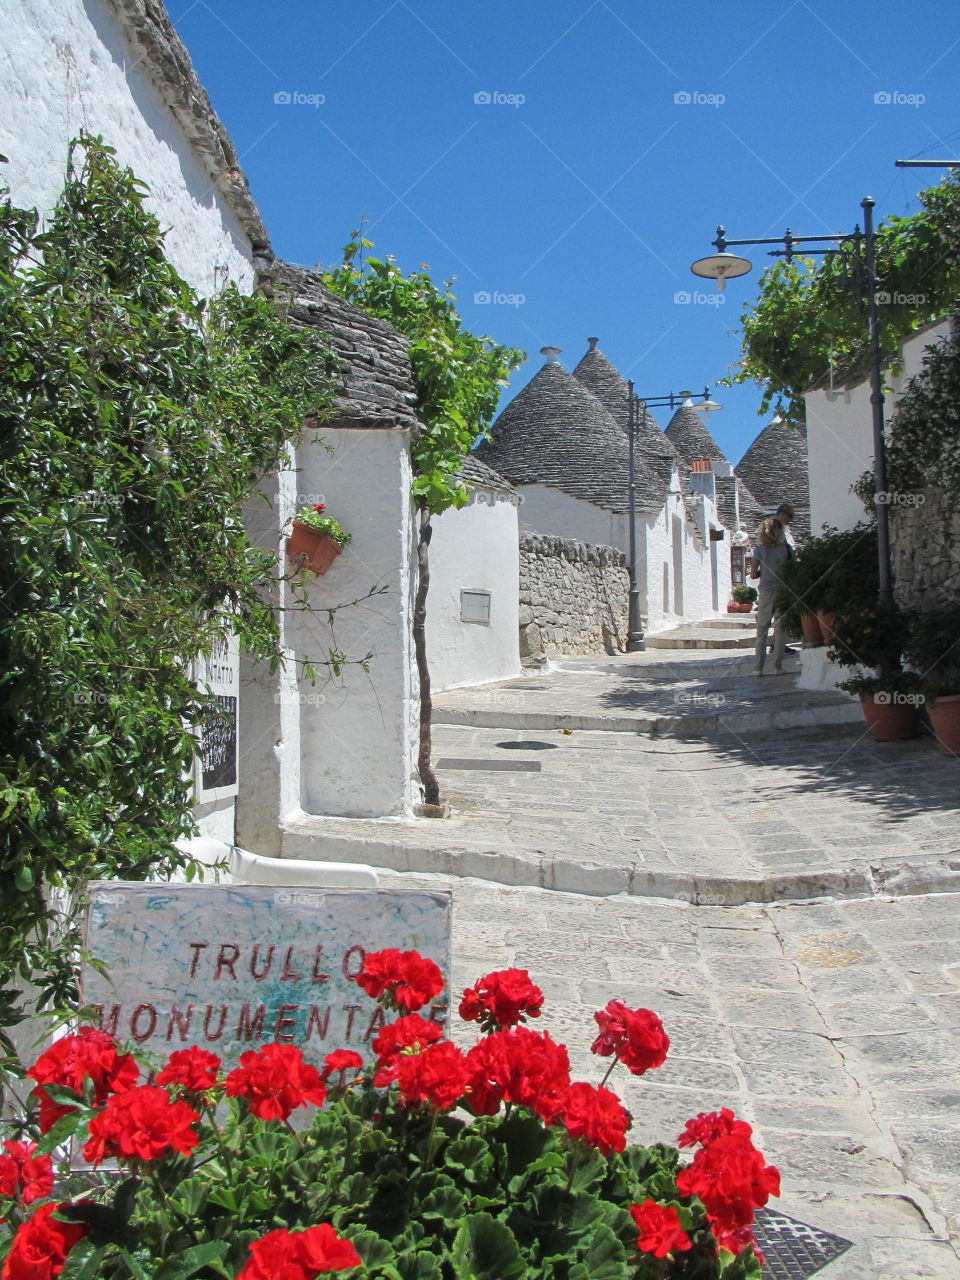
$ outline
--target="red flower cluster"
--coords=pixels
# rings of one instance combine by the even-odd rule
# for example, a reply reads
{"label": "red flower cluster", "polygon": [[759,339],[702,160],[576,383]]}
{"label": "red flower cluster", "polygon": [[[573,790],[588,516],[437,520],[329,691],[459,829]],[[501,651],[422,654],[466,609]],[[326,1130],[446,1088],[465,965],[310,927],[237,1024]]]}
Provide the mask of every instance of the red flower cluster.
{"label": "red flower cluster", "polygon": [[639,1076],[652,1069],[659,1067],[665,1061],[670,1042],[659,1017],[649,1009],[630,1010],[621,1000],[611,1000],[604,1009],[593,1014],[601,1032],[590,1048],[593,1053],[605,1056],[613,1054],[634,1074]]}
{"label": "red flower cluster", "polygon": [[603,1087],[595,1087],[587,1083],[575,1083],[569,1087],[563,1102],[562,1119],[567,1131],[573,1137],[582,1139],[599,1150],[606,1157],[613,1151],[622,1152],[626,1145],[626,1132],[631,1122],[629,1115],[613,1092]]}
{"label": "red flower cluster", "polygon": [[86,1225],[58,1221],[51,1216],[61,1208],[69,1207],[49,1203],[42,1206],[18,1228],[2,1270],[2,1280],[49,1280],[60,1275],[67,1257],[74,1245],[90,1230]]}
{"label": "red flower cluster", "polygon": [[542,991],[531,982],[528,970],[508,969],[493,972],[478,980],[472,988],[465,989],[459,1008],[459,1015],[464,1021],[477,1021],[485,1031],[516,1026],[528,1017],[540,1017],[544,997]]}
{"label": "red flower cluster", "polygon": [[198,1135],[191,1126],[200,1120],[198,1114],[184,1102],[171,1100],[164,1088],[156,1086],[141,1086],[109,1098],[103,1110],[89,1122],[89,1140],[84,1147],[84,1156],[96,1166],[106,1157],[135,1158],[146,1161],[156,1160],[174,1150],[187,1155],[198,1145]]}
{"label": "red flower cluster", "polygon": [[173,1052],[165,1065],[156,1078],[157,1085],[171,1085],[189,1094],[199,1094],[216,1086],[218,1072],[222,1061],[217,1055],[196,1046],[187,1049]]}
{"label": "red flower cluster", "polygon": [[386,1006],[413,1012],[420,1009],[443,990],[444,982],[441,971],[435,963],[414,950],[402,952],[393,948],[365,955],[362,968],[355,981],[366,993]]}
{"label": "red flower cluster", "polygon": [[40,1103],[39,1124],[42,1133],[48,1132],[58,1120],[76,1109],[68,1104],[56,1103],[48,1096],[43,1085],[52,1084],[67,1087],[82,1096],[87,1081],[92,1082],[93,1104],[101,1107],[110,1094],[123,1092],[134,1087],[139,1076],[139,1069],[131,1054],[120,1055],[111,1036],[85,1025],[78,1034],[63,1037],[42,1054],[26,1074],[38,1084],[31,1094]]}
{"label": "red flower cluster", "polygon": [[639,1232],[637,1244],[639,1249],[661,1259],[666,1257],[674,1251],[686,1251],[692,1248],[692,1241],[680,1225],[677,1210],[670,1206],[664,1206],[649,1198],[642,1203],[631,1206],[630,1211]]}
{"label": "red flower cluster", "polygon": [[289,1232],[285,1229],[277,1229],[249,1245],[251,1259],[237,1276],[237,1280],[313,1280],[322,1274],[346,1270],[361,1265],[361,1259],[350,1242],[338,1236],[330,1225],[324,1224],[302,1231]]}
{"label": "red flower cluster", "polygon": [[737,1119],[730,1110],[724,1109],[718,1113],[702,1113],[687,1125],[681,1137],[682,1146],[701,1141],[704,1145],[696,1152],[692,1165],[678,1173],[675,1184],[682,1195],[697,1195],[705,1206],[711,1227],[721,1246],[737,1254],[754,1240],[750,1229],[755,1209],[766,1205],[770,1195],[780,1195],[780,1174],[774,1166],[765,1166],[763,1155],[752,1145],[750,1125]]}
{"label": "red flower cluster", "polygon": [[313,503],[313,509],[317,512],[322,512],[325,508],[325,503]]}
{"label": "red flower cluster", "polygon": [[443,1032],[438,1025],[414,1013],[400,1018],[383,1028],[373,1040],[372,1047],[377,1057],[377,1069],[373,1078],[373,1085],[378,1088],[386,1088],[397,1079],[400,1057],[408,1053],[419,1054],[428,1046],[443,1040]]}
{"label": "red flower cluster", "polygon": [[730,1108],[722,1108],[719,1112],[705,1113],[701,1112],[694,1118],[687,1121],[684,1130],[677,1139],[678,1148],[683,1148],[695,1145],[707,1146],[721,1136],[738,1133],[748,1138],[752,1135],[752,1128],[747,1122],[737,1119]]}
{"label": "red flower cluster", "polygon": [[522,1027],[496,1032],[486,1037],[470,1050],[466,1059],[470,1075],[467,1097],[471,1109],[478,1115],[494,1115],[503,1101],[531,1108],[549,1124],[563,1109],[569,1084],[569,1059],[565,1047],[554,1042],[547,1033],[538,1034]]}
{"label": "red flower cluster", "polygon": [[403,1103],[408,1106],[427,1104],[439,1111],[449,1110],[461,1099],[469,1079],[469,1072],[465,1057],[458,1048],[447,1040],[427,1047],[422,1052],[401,1055],[397,1063],[397,1082]]}
{"label": "red flower cluster", "polygon": [[326,1055],[324,1061],[325,1067],[321,1075],[322,1082],[326,1083],[331,1075],[337,1073],[344,1073],[351,1070],[355,1073],[363,1068],[363,1057],[355,1051],[341,1049]]}
{"label": "red flower cluster", "polygon": [[250,1050],[241,1055],[240,1065],[226,1077],[226,1094],[245,1099],[252,1114],[264,1120],[286,1120],[295,1108],[310,1104],[322,1106],[327,1094],[317,1069],[304,1061],[302,1053],[296,1046],[269,1042],[257,1050]]}
{"label": "red flower cluster", "polygon": [[6,1141],[3,1145],[4,1154],[0,1155],[0,1197],[19,1200],[22,1206],[26,1206],[49,1195],[52,1190],[54,1181],[51,1156],[47,1155],[36,1156],[37,1144],[32,1142]]}

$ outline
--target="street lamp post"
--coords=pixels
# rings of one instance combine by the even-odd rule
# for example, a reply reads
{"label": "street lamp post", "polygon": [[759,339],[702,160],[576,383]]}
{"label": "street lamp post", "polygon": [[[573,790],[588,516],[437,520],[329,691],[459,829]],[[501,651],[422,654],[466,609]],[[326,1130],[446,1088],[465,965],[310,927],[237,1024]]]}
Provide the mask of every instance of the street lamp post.
{"label": "street lamp post", "polygon": [[[797,237],[788,228],[783,237],[729,240],[722,225],[717,230],[717,238],[713,243],[719,252],[692,263],[691,271],[698,276],[715,279],[722,291],[727,280],[747,274],[753,268],[749,260],[727,252],[728,246],[777,244],[784,247],[770,251],[770,256],[783,257],[790,263],[798,245],[850,243],[858,256],[861,244],[864,252],[864,274],[867,294],[875,489],[877,494],[886,494],[886,476],[882,371],[877,304],[877,285],[873,212],[876,202],[869,196],[861,201],[864,218],[863,232],[857,224],[852,234]],[[892,585],[888,509],[886,501],[877,501],[876,506],[878,545],[879,603],[887,606],[892,603]],[[836,251],[831,248],[806,248],[799,251],[804,254],[825,254]]]}
{"label": "street lamp post", "polygon": [[[642,625],[637,565],[636,492],[636,440],[638,429],[638,406],[643,406],[644,413],[649,405],[676,407],[693,398],[690,391],[672,392],[662,396],[638,397],[634,394],[634,381],[628,381],[628,544],[629,548],[628,561],[629,578],[627,652],[643,651],[646,647]],[[713,409],[721,407],[710,401],[709,389],[705,388],[700,398]]]}

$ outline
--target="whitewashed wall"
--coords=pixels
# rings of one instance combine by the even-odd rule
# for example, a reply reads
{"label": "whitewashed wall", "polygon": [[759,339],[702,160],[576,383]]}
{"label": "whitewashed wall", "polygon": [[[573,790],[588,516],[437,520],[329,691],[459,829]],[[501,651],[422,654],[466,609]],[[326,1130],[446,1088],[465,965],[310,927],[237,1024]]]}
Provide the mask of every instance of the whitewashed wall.
{"label": "whitewashed wall", "polygon": [[253,282],[252,253],[248,239],[147,76],[142,59],[130,51],[106,0],[7,0],[3,7],[3,57],[0,61],[0,152],[9,158],[0,175],[9,185],[14,202],[49,214],[62,187],[69,140],[83,129],[102,134],[118,155],[152,191],[146,203],[168,230],[165,251],[179,272],[202,294],[209,295],[231,278],[246,292]]}
{"label": "whitewashed wall", "polygon": [[[687,621],[697,621],[723,614],[730,596],[731,580],[729,531],[714,553],[705,537],[699,537],[684,509],[676,471],[664,507],[656,517],[638,511],[637,530],[638,582],[646,630],[659,631]],[[520,528],[540,533],[548,533],[596,545],[614,546],[628,554],[628,523],[626,515],[617,515],[547,485],[519,486],[523,499],[520,509]],[[714,502],[707,501],[700,517],[702,530],[721,527]],[[716,557],[717,605],[714,601],[712,558]],[[678,530],[675,550],[674,527]]]}
{"label": "whitewashed wall", "polygon": [[[435,691],[508,678],[521,673],[519,653],[519,545],[516,495],[477,485],[467,506],[432,519],[433,533],[430,548],[430,582],[427,607],[427,648],[432,687]],[[461,621],[461,590],[490,592],[490,625]]]}
{"label": "whitewashed wall", "polygon": [[[277,677],[246,662],[242,668],[240,797],[238,803],[238,841],[258,853],[278,853],[282,824],[305,814],[357,817],[409,814],[414,800],[417,692],[412,647],[413,557],[408,438],[403,430],[325,428],[319,437],[301,444],[296,455],[297,472],[280,475],[274,508],[258,519],[252,508],[247,525],[259,545],[277,545],[281,530],[298,507],[322,500],[353,538],[324,577],[307,576],[308,609],[296,609],[292,589],[284,583],[279,596],[287,607],[282,622],[287,665]],[[349,659],[339,675],[321,664],[333,648]],[[363,597],[375,586],[386,590],[329,618],[325,611]],[[304,658],[318,665],[315,685],[302,674]],[[369,655],[368,672],[355,663]]]}
{"label": "whitewashed wall", "polygon": [[[811,531],[818,534],[825,523],[844,529],[852,528],[865,515],[863,504],[849,489],[873,463],[872,415],[869,378],[836,391],[816,390],[805,394],[807,424]],[[894,394],[886,396],[885,419],[888,425],[896,401],[908,382],[919,371],[926,348],[949,332],[949,321],[945,320],[914,335],[902,345],[903,369],[888,381]]]}

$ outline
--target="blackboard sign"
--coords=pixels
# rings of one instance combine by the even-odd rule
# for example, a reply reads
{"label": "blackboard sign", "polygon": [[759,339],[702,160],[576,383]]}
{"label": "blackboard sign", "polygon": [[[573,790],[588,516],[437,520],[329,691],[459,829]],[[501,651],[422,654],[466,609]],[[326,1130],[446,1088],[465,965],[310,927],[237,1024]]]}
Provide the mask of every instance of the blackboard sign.
{"label": "blackboard sign", "polygon": [[236,636],[226,634],[214,644],[210,654],[196,662],[196,679],[198,688],[208,696],[212,709],[200,727],[197,757],[197,802],[202,803],[236,795],[238,790],[238,732],[239,654]]}

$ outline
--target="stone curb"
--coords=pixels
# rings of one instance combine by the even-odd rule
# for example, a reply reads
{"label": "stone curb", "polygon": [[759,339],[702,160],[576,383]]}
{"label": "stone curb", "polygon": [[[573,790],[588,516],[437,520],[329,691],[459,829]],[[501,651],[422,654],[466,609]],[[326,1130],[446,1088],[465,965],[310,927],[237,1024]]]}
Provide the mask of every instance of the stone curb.
{"label": "stone curb", "polygon": [[858,703],[845,700],[834,704],[753,711],[727,715],[719,713],[701,716],[617,716],[585,715],[519,710],[500,710],[434,707],[433,723],[481,728],[538,730],[543,731],[575,730],[626,733],[656,737],[715,736],[725,731],[737,733],[761,732],[772,729],[804,728],[857,722],[863,724],[862,712]]}
{"label": "stone curb", "polygon": [[[531,887],[592,896],[624,895],[676,900],[699,906],[727,906],[829,898],[856,898],[909,896],[960,891],[960,854],[925,863],[882,862],[845,868],[811,868],[779,875],[719,876],[637,866],[618,867],[557,857],[541,850],[516,851],[448,846],[441,849],[401,843],[385,829],[382,835],[353,835],[343,828],[351,819],[306,816],[283,825],[281,857],[363,863],[395,871],[481,879],[509,887]],[[384,828],[402,823],[408,830],[415,820],[383,819]],[[444,820],[424,819],[434,825]],[[382,821],[362,818],[365,823]]]}

